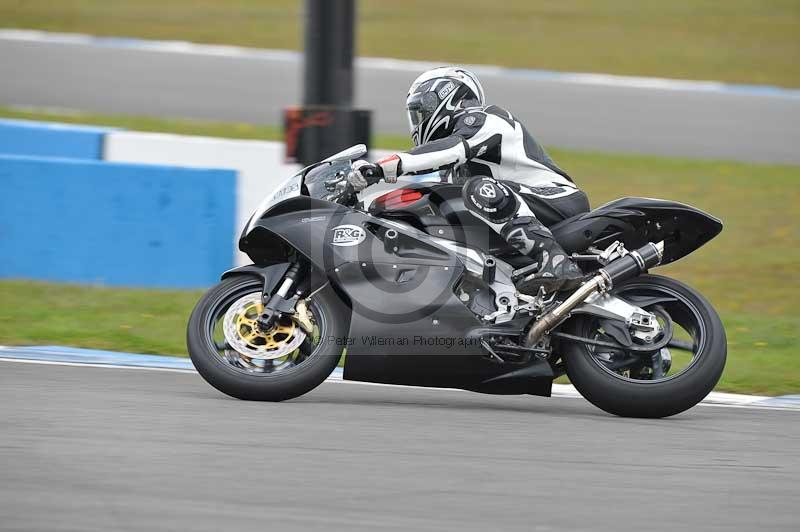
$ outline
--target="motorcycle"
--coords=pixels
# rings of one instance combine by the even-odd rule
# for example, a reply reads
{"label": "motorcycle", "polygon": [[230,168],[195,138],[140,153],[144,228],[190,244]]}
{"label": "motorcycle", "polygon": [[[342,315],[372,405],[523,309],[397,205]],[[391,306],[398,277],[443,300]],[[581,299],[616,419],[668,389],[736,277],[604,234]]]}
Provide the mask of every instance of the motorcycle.
{"label": "motorcycle", "polygon": [[631,197],[620,199],[549,226],[557,240],[587,274],[584,283],[572,291],[529,295],[517,292],[514,282],[537,269],[530,258],[518,254],[464,206],[459,185],[425,182],[403,184],[375,199],[366,210],[346,178],[353,162],[366,154],[366,146],[357,145],[298,172],[263,199],[243,230],[238,246],[254,263],[225,272],[220,283],[209,290],[197,304],[188,322],[187,345],[193,364],[204,379],[223,393],[245,400],[283,401],[305,394],[326,380],[344,356],[343,379],[352,381],[462,389],[491,394],[551,395],[553,380],[565,374],[583,396],[599,408],[619,416],[660,418],[683,412],[701,401],[717,384],[725,365],[727,346],[724,328],[716,311],[702,295],[677,280],[648,273],[655,266],[668,264],[694,251],[719,234],[723,223],[698,209],[672,201]]}

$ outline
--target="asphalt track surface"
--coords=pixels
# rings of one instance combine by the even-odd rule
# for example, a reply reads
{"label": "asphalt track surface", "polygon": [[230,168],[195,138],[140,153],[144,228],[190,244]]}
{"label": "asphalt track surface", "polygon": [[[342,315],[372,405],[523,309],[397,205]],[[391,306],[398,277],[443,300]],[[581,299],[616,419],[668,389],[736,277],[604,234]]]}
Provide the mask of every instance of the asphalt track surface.
{"label": "asphalt track surface", "polygon": [[[602,79],[577,82],[567,76],[484,67],[480,72],[489,101],[510,108],[544,144],[576,149],[781,163],[800,163],[800,151],[795,148],[800,137],[800,92],[747,88],[708,90],[701,84],[662,83],[657,80],[639,80],[621,84]],[[218,48],[169,46],[143,49],[141,43],[122,39],[97,40],[98,44],[79,39],[52,42],[54,38],[10,38],[0,35],[0,105],[56,106],[105,113],[136,114],[269,124],[280,124],[282,110],[301,101],[302,57],[297,53],[240,49],[231,54]],[[374,110],[374,132],[408,134],[403,108],[406,89],[419,72],[433,65],[416,62],[370,59],[357,62],[356,105]]]}
{"label": "asphalt track surface", "polygon": [[0,530],[11,531],[242,530],[522,530],[526,531],[715,530],[798,530],[800,413],[784,411],[702,406],[665,421],[612,418],[580,399],[486,396],[473,393],[328,382],[304,397],[280,404],[244,402],[227,398],[190,373],[0,362]]}

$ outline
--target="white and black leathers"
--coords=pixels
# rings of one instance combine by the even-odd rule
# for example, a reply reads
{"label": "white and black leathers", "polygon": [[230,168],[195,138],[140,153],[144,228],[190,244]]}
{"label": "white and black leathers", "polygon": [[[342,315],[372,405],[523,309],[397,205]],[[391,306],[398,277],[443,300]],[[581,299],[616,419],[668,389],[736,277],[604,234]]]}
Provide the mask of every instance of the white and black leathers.
{"label": "white and black leathers", "polygon": [[576,189],[570,177],[556,165],[520,122],[515,119],[511,113],[497,106],[491,106],[467,108],[455,115],[455,123],[450,136],[423,144],[403,153],[399,153],[379,161],[385,176],[390,180],[398,175],[427,173],[442,169],[459,168],[462,176],[465,165],[469,175],[480,175],[506,180],[533,187],[553,185],[562,185],[572,189]]}
{"label": "white and black leathers", "polygon": [[521,291],[535,293],[541,285],[549,290],[574,287],[582,277],[582,273],[557,244],[547,226],[589,209],[588,198],[577,187],[568,174],[558,167],[519,121],[509,112],[497,106],[469,107],[456,116],[455,125],[450,136],[415,147],[407,152],[394,154],[377,162],[387,181],[395,181],[398,175],[421,174],[450,169],[451,180],[464,185],[464,202],[472,213],[481,218],[520,252],[538,260],[538,271],[518,284]]}
{"label": "white and black leathers", "polygon": [[492,105],[453,109],[454,126],[448,136],[418,146],[408,151],[391,155],[377,162],[386,181],[393,182],[401,175],[422,174],[449,169],[450,181],[464,185],[464,202],[472,213],[481,218],[521,253],[531,256],[538,261],[538,272],[519,283],[520,291],[535,292],[541,285],[548,290],[573,287],[581,281],[582,273],[555,241],[547,226],[590,209],[586,195],[577,188],[570,176],[556,165],[543,148],[511,113],[500,107]]}

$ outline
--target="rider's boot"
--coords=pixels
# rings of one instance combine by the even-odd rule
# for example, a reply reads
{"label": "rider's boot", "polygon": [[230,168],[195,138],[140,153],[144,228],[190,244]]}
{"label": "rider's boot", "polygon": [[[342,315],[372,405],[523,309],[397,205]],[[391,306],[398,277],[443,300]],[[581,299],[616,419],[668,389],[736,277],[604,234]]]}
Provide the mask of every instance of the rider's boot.
{"label": "rider's boot", "polygon": [[501,229],[501,234],[510,245],[522,254],[527,255],[536,261],[537,267],[535,272],[527,275],[516,282],[517,289],[522,293],[530,295],[537,295],[541,286],[548,293],[559,290],[570,290],[580,285],[585,275],[556,241],[551,231],[534,217],[524,216],[512,219]]}

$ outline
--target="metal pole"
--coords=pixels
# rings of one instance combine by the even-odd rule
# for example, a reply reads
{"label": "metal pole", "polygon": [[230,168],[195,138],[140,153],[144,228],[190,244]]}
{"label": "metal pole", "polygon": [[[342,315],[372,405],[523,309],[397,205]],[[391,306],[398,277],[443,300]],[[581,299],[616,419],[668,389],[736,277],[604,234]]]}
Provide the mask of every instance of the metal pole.
{"label": "metal pole", "polygon": [[355,17],[356,5],[354,0],[306,0],[305,26],[304,83],[303,106],[286,109],[284,116],[287,160],[310,164],[356,143],[369,144],[371,131],[371,111],[353,109],[353,69]]}
{"label": "metal pole", "polygon": [[353,68],[355,0],[306,0],[305,51],[304,78],[304,102],[305,106],[320,105],[329,105],[344,109],[352,107],[353,101]]}

